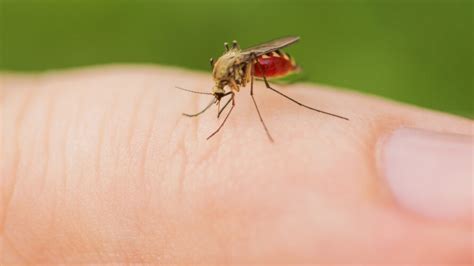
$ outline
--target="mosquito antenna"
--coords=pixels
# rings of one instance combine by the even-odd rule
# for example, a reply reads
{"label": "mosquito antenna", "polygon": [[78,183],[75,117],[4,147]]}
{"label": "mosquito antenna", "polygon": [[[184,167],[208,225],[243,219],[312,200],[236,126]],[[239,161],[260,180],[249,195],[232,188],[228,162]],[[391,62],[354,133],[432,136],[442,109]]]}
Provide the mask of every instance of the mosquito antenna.
{"label": "mosquito antenna", "polygon": [[198,94],[210,95],[214,95],[214,94],[206,92],[202,92],[190,90],[175,86],[175,88],[185,91]]}
{"label": "mosquito antenna", "polygon": [[216,101],[215,97],[214,99],[211,100],[211,101],[204,109],[197,113],[193,114],[181,113],[185,116],[190,117],[194,117],[199,115],[203,113],[211,107]]}
{"label": "mosquito antenna", "polygon": [[314,111],[328,115],[338,118],[346,120],[350,120],[348,118],[338,115],[320,110],[306,105],[301,103],[290,97],[273,88],[268,85],[266,87],[271,90],[277,93],[295,103],[301,106]]}

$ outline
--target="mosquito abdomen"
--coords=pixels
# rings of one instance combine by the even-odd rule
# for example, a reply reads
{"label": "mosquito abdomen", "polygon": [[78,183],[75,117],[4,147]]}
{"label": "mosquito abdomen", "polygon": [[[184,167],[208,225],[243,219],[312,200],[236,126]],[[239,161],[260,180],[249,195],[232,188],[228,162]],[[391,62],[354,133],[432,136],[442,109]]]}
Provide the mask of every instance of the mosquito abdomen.
{"label": "mosquito abdomen", "polygon": [[291,73],[297,70],[298,68],[292,59],[285,53],[280,51],[272,52],[271,53],[259,56],[257,59],[261,67],[256,66],[255,67],[256,63],[254,63],[254,75],[258,77],[263,77],[264,75],[268,78],[282,77]]}

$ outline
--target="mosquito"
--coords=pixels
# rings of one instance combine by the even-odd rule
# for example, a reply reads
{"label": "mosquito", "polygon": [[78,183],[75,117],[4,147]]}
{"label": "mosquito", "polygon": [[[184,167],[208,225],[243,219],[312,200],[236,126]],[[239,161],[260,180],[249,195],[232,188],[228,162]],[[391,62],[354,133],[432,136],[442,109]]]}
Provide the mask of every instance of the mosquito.
{"label": "mosquito", "polygon": [[[225,50],[224,54],[215,61],[211,58],[210,63],[215,84],[211,92],[200,92],[177,87],[179,89],[190,92],[199,94],[210,95],[214,97],[204,109],[194,114],[183,113],[184,116],[191,117],[195,117],[202,114],[215,104],[218,106],[217,117],[219,118],[222,112],[231,104],[231,106],[224,119],[215,131],[206,138],[209,139],[218,133],[224,125],[235,106],[235,94],[240,91],[240,87],[244,87],[250,82],[250,94],[252,99],[261,123],[270,141],[274,141],[263,119],[254,96],[253,87],[255,77],[263,79],[266,88],[271,90],[293,102],[301,106],[314,111],[335,117],[340,119],[349,120],[348,118],[311,107],[306,105],[271,87],[267,79],[274,78],[279,78],[300,70],[291,56],[280,50],[297,42],[300,38],[296,36],[289,36],[267,42],[242,50],[234,39],[230,48],[228,43],[224,43]],[[220,105],[221,100],[226,97],[230,97],[221,108]]]}

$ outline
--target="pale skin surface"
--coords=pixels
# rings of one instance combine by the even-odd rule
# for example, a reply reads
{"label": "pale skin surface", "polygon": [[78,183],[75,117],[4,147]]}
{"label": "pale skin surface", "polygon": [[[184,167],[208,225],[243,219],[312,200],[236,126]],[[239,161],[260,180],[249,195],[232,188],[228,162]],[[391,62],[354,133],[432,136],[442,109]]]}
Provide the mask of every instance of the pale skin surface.
{"label": "pale skin surface", "polygon": [[473,125],[471,120],[426,110],[348,91],[307,84],[275,85],[278,89],[311,106],[348,117],[350,122],[309,111],[264,88],[263,82],[256,82],[255,93],[260,109],[275,142],[268,141],[246,87],[236,95],[236,107],[223,130],[207,142],[206,138],[218,125],[215,107],[197,118],[182,117],[181,112],[196,113],[210,101],[209,96],[190,94],[173,88],[177,85],[189,89],[207,91],[213,86],[210,74],[167,68],[136,66],[110,66],[34,75],[3,74],[1,78],[2,144],[2,164],[0,209],[1,263],[28,263],[51,262],[81,263],[134,262],[177,263],[293,263],[305,262],[326,263],[471,263],[472,220],[468,218],[453,221],[433,220],[408,211],[396,204],[383,179],[378,164],[377,142],[396,128],[404,126],[470,135]]}

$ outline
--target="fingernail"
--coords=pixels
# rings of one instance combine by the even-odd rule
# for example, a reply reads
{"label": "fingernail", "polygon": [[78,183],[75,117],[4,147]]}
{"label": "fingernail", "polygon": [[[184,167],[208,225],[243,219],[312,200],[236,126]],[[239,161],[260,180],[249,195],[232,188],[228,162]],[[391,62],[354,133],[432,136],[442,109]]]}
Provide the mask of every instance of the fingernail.
{"label": "fingernail", "polygon": [[445,219],[467,219],[472,217],[473,193],[473,136],[440,133],[419,129],[403,128],[395,131],[383,144],[381,152],[382,160],[382,168],[390,189],[398,202],[404,207],[424,216]]}

